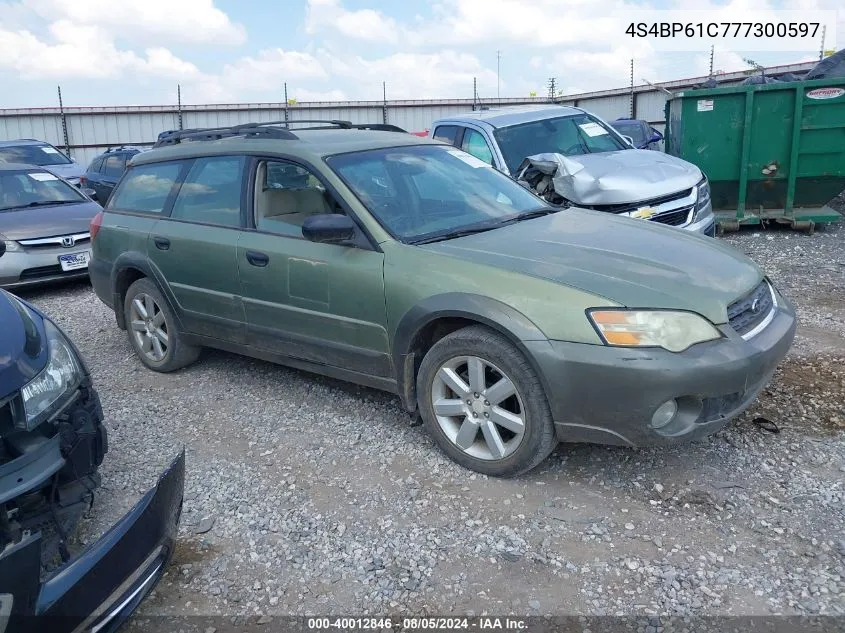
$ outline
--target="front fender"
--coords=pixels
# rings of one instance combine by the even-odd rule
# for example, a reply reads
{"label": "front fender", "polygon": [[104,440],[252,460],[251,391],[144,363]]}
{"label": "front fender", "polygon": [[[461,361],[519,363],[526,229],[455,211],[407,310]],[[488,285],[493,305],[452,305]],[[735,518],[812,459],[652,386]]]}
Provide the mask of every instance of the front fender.
{"label": "front fender", "polygon": [[544,333],[526,316],[512,307],[495,299],[471,293],[446,293],[426,298],[407,310],[399,321],[394,334],[392,349],[393,364],[396,369],[397,386],[404,405],[409,412],[416,411],[416,393],[415,388],[416,370],[421,360],[415,350],[418,336],[430,324],[439,319],[448,318],[462,318],[487,326],[503,335],[523,353],[537,373],[545,389],[545,381],[534,359],[523,343],[527,341],[549,341]]}

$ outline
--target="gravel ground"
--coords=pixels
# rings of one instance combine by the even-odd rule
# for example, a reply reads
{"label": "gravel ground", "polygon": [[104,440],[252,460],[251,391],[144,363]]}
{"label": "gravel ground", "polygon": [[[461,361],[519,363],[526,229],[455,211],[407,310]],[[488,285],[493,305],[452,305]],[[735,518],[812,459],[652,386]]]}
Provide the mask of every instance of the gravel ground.
{"label": "gravel ground", "polygon": [[[783,229],[745,230],[722,238],[758,261],[797,306],[801,326],[794,347],[771,384],[747,413],[709,440],[666,450],[561,445],[537,471],[516,480],[495,480],[463,470],[442,455],[420,427],[411,427],[397,400],[387,394],[224,353],[208,351],[196,365],[170,376],[144,370],[112,316],[85,283],[30,292],[23,295],[54,316],[81,348],[95,376],[111,432],[110,451],[102,469],[104,485],[80,533],[83,541],[95,538],[144,492],[183,444],[187,446],[188,468],[185,509],[174,563],[154,593],[142,604],[136,625],[150,615],[363,614],[565,614],[684,615],[845,614],[845,227],[832,227],[811,236]],[[766,432],[752,422],[762,416],[776,423],[781,433]]]}

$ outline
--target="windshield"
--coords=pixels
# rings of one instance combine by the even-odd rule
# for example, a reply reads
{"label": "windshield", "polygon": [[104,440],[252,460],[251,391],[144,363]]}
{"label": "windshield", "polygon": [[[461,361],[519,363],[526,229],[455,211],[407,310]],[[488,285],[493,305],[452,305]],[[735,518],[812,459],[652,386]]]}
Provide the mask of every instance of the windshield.
{"label": "windshield", "polygon": [[27,164],[39,166],[63,164],[70,164],[70,160],[58,150],[49,144],[44,144],[40,145],[30,145],[8,146],[0,147],[0,162]]}
{"label": "windshield", "polygon": [[30,206],[45,206],[51,204],[57,204],[82,202],[86,200],[78,190],[46,171],[28,170],[0,171],[0,211]]}
{"label": "windshield", "polygon": [[328,164],[345,182],[368,209],[390,233],[405,242],[415,242],[463,231],[490,229],[517,218],[521,214],[539,209],[549,209],[544,202],[508,177],[476,158],[458,149],[444,146],[419,145],[344,154],[327,158]]}
{"label": "windshield", "polygon": [[557,153],[569,156],[629,149],[604,123],[587,114],[574,115],[541,120],[497,129],[494,134],[510,172],[515,175],[523,160],[529,156],[544,153]]}
{"label": "windshield", "polygon": [[645,136],[644,129],[641,124],[634,122],[624,122],[616,121],[611,124],[620,134],[630,136],[634,142],[635,147],[645,144],[648,140]]}

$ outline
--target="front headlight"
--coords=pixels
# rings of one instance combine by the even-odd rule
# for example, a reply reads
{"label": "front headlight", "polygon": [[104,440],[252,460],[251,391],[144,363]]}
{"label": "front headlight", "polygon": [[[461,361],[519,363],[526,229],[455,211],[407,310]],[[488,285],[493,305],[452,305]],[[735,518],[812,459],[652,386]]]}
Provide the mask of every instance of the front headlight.
{"label": "front headlight", "polygon": [[45,319],[44,324],[47,341],[49,358],[47,366],[32,380],[22,388],[22,397],[24,404],[26,429],[30,430],[48,418],[53,412],[56,404],[60,403],[78,388],[82,380],[82,372],[80,363],[74,351],[62,333],[49,321]]}
{"label": "front headlight", "polygon": [[589,311],[588,316],[607,345],[629,347],[661,347],[672,352],[682,352],[694,344],[721,338],[721,334],[709,321],[697,314],[689,312],[654,310],[635,310],[599,309]]}
{"label": "front headlight", "polygon": [[706,177],[697,185],[697,198],[695,206],[695,220],[699,219],[700,214],[711,201],[711,194],[709,184],[709,182]]}
{"label": "front headlight", "polygon": [[4,235],[0,233],[0,257],[6,252],[21,252],[24,250],[22,246],[15,241],[9,239]]}

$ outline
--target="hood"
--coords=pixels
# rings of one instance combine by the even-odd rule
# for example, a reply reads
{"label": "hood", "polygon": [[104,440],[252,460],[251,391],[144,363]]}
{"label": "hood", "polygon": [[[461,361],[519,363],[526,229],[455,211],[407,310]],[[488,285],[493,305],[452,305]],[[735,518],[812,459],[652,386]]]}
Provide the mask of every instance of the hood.
{"label": "hood", "polygon": [[420,246],[431,251],[552,281],[600,296],[627,307],[677,309],[697,312],[717,324],[727,322],[727,306],[750,290],[763,279],[763,274],[754,262],[738,251],[712,238],[650,223],[600,212],[571,208],[553,214],[477,234]]}
{"label": "hood", "polygon": [[66,179],[75,178],[79,178],[86,173],[86,169],[84,166],[77,163],[69,163],[67,164],[56,164],[43,166],[47,170]]}
{"label": "hood", "polygon": [[528,157],[526,161],[556,164],[557,169],[553,182],[555,192],[577,205],[609,205],[639,202],[689,189],[698,183],[703,177],[701,171],[694,165],[676,157],[648,150],[631,149],[609,152],[570,156],[559,154],[540,154]]}
{"label": "hood", "polygon": [[21,388],[34,377],[47,364],[47,356],[43,321],[39,315],[5,291],[0,290],[0,322],[3,326],[0,330],[0,400]]}
{"label": "hood", "polygon": [[76,204],[63,204],[52,206],[34,207],[12,210],[0,211],[0,234],[4,235],[11,240],[31,239],[88,232],[90,220],[102,209],[97,203],[85,200]]}

